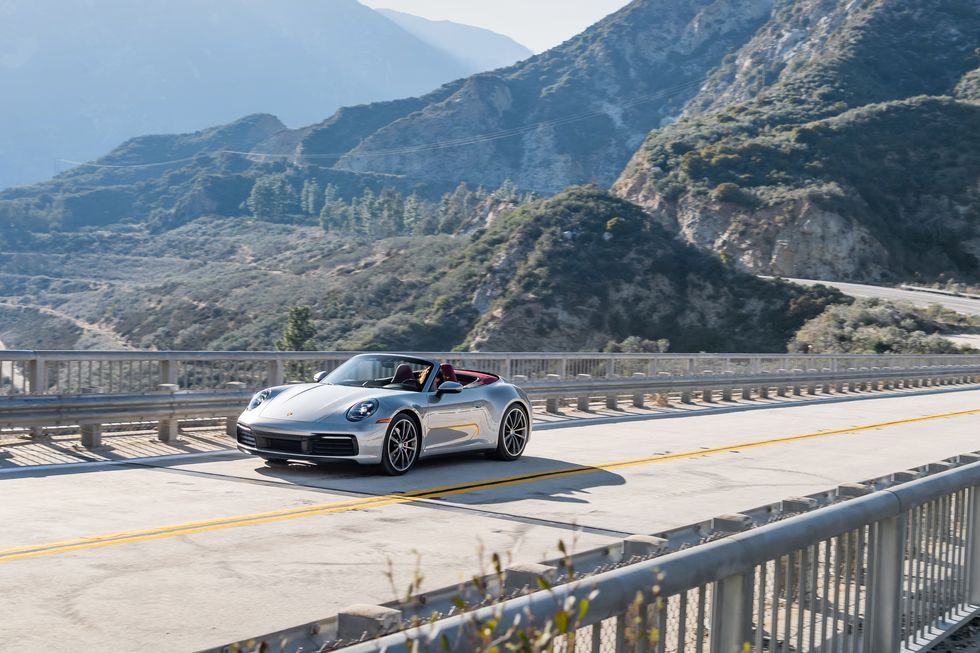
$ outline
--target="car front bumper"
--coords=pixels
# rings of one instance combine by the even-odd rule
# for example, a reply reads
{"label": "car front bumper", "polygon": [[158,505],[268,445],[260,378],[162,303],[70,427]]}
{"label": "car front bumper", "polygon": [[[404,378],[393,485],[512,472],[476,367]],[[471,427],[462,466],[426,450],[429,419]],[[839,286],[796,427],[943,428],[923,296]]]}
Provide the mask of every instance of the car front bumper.
{"label": "car front bumper", "polygon": [[249,454],[274,459],[302,460],[315,463],[348,461],[363,464],[377,464],[381,462],[381,453],[387,425],[383,424],[351,424],[356,428],[338,429],[322,428],[327,425],[304,425],[287,422],[277,423],[247,424],[239,422],[236,431],[236,443],[239,450]]}

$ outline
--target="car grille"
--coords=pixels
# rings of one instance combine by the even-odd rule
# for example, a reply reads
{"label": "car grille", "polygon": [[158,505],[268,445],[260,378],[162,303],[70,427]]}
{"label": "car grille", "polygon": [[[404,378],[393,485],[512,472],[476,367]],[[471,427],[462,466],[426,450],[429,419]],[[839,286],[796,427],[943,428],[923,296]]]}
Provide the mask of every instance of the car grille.
{"label": "car grille", "polygon": [[350,436],[317,436],[312,442],[311,454],[315,455],[330,456],[354,456],[358,454],[358,448],[356,439]]}
{"label": "car grille", "polygon": [[356,456],[359,450],[356,438],[349,435],[317,434],[290,439],[282,434],[252,429],[238,424],[237,431],[237,439],[240,444],[265,451],[304,455],[340,457]]}
{"label": "car grille", "polygon": [[260,444],[260,448],[264,450],[278,451],[290,453],[304,453],[304,442],[301,440],[289,440],[273,438],[261,438]]}
{"label": "car grille", "polygon": [[242,444],[249,447],[256,447],[256,441],[254,435],[248,430],[247,430],[240,425],[237,428],[237,441]]}

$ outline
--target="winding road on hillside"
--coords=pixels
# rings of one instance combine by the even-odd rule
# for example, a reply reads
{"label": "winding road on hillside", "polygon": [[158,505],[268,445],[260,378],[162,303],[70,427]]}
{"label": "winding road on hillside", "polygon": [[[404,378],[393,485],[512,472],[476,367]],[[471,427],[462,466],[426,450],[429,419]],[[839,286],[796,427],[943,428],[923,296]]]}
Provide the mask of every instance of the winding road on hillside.
{"label": "winding road on hillside", "polygon": [[[842,282],[835,282],[790,278],[786,280],[802,285],[809,286],[820,284],[838,289],[845,294],[857,298],[873,298],[896,302],[906,302],[918,307],[926,308],[937,304],[961,314],[972,316],[980,316],[980,299],[918,290]],[[980,349],[980,333],[961,333],[959,334],[946,334],[945,337],[958,345]]]}
{"label": "winding road on hillside", "polygon": [[[0,529],[0,641],[17,642],[21,651],[150,650],[164,642],[172,650],[198,650],[324,618],[351,604],[388,602],[406,589],[417,571],[424,575],[423,590],[451,585],[489,568],[489,552],[501,552],[509,562],[534,562],[555,556],[559,540],[577,551],[613,545],[628,534],[650,534],[798,496],[832,490],[840,483],[867,480],[980,448],[980,389],[971,387],[938,391],[834,397],[819,403],[769,404],[765,401],[668,417],[647,416],[538,426],[523,461],[503,464],[476,455],[424,462],[407,476],[392,479],[358,467],[272,466],[231,451],[188,458],[150,459],[9,470],[0,473],[6,528]],[[394,582],[385,575],[390,563]]]}
{"label": "winding road on hillside", "polygon": [[980,316],[980,299],[929,292],[882,286],[852,283],[824,281],[791,278],[785,280],[802,285],[810,286],[819,284],[839,289],[843,293],[853,297],[862,298],[874,298],[897,302],[907,302],[920,307],[926,307],[938,304],[947,308],[966,315]]}

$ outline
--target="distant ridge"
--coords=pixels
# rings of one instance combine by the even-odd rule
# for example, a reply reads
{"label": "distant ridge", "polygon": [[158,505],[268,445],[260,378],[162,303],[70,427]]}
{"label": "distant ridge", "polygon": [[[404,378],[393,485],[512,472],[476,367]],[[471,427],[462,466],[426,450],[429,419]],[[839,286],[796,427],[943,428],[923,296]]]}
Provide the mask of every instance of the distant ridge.
{"label": "distant ridge", "polygon": [[488,71],[507,66],[532,56],[533,51],[511,38],[486,29],[445,20],[431,20],[395,10],[382,8],[376,10],[419,39],[461,61],[471,69],[481,71]]}
{"label": "distant ridge", "polygon": [[[193,132],[255,113],[272,113],[292,127],[324,119],[340,107],[416,95],[451,80],[516,61],[526,55],[513,41],[475,28],[405,18],[395,21],[353,0],[151,0],[89,0],[81,3],[56,0],[5,0],[0,3],[0,164],[0,189],[50,178],[56,159],[91,160],[129,138],[150,134]],[[458,45],[467,41],[478,44],[480,55],[472,55]]]}

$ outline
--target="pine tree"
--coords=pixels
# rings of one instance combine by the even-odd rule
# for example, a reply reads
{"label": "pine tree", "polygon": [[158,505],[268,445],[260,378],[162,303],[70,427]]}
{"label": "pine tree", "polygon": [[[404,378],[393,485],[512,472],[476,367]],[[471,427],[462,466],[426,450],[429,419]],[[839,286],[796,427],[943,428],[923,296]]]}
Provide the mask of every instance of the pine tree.
{"label": "pine tree", "polygon": [[323,204],[319,213],[321,226],[325,232],[343,229],[346,224],[346,216],[347,206],[345,202],[338,198],[338,190],[336,186],[328,183],[323,192]]}
{"label": "pine tree", "polygon": [[283,218],[294,213],[298,207],[298,198],[296,192],[283,175],[278,174],[274,175],[265,175],[256,179],[246,204],[253,216],[261,218]]}
{"label": "pine tree", "polygon": [[364,191],[364,193],[358,205],[358,209],[354,217],[354,225],[353,232],[374,235],[377,221],[377,201],[374,192],[369,188]]}
{"label": "pine tree", "polygon": [[[290,307],[282,337],[275,344],[277,351],[316,351],[316,329],[312,319],[312,312],[309,306]],[[284,372],[287,378],[295,381],[309,378],[315,371],[311,362],[291,361],[285,365]]]}
{"label": "pine tree", "polygon": [[301,209],[303,213],[314,216],[318,215],[320,211],[321,189],[316,179],[307,179],[304,182],[300,197]]}
{"label": "pine tree", "polygon": [[377,222],[376,235],[380,237],[390,237],[404,232],[404,200],[401,193],[395,187],[385,187],[380,194],[377,201],[376,218]]}
{"label": "pine tree", "polygon": [[419,234],[419,226],[422,217],[423,205],[422,201],[414,191],[409,197],[405,199],[403,207],[403,224],[406,231],[413,234]]}
{"label": "pine tree", "polygon": [[507,178],[493,194],[494,198],[502,201],[517,202],[520,196],[519,190],[514,182]]}
{"label": "pine tree", "polygon": [[317,334],[312,319],[312,309],[308,306],[296,306],[289,309],[287,319],[282,338],[275,343],[276,349],[280,351],[312,351],[316,349],[315,339]]}

